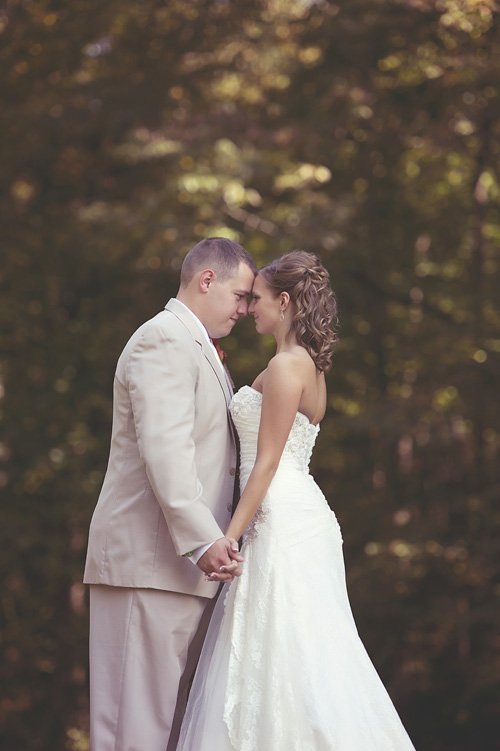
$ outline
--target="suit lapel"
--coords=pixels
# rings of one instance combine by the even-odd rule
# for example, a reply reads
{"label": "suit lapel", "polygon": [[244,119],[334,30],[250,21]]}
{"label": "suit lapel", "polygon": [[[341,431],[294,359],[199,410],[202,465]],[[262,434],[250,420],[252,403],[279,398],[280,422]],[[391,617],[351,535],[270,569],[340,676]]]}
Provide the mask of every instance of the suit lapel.
{"label": "suit lapel", "polygon": [[228,408],[232,397],[232,390],[228,378],[217,360],[217,354],[209,344],[196,321],[183,305],[174,298],[171,298],[165,307],[165,309],[174,314],[185,326],[201,348],[204,355],[211,367],[224,393]]}
{"label": "suit lapel", "polygon": [[[206,340],[201,341],[197,340],[200,345],[205,356],[212,368],[224,392],[228,408],[232,397],[232,393],[229,381],[225,373],[217,361],[217,356],[212,349]],[[201,335],[203,339],[205,338]]]}

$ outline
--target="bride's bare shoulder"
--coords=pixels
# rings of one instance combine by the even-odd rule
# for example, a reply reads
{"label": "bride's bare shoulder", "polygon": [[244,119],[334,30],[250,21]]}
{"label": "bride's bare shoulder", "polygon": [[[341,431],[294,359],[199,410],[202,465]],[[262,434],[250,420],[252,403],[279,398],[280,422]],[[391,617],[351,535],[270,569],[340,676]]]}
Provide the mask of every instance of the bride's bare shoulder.
{"label": "bride's bare shoulder", "polygon": [[270,379],[288,378],[306,378],[312,374],[315,370],[314,361],[303,347],[298,347],[293,350],[282,351],[278,353],[270,360],[266,369],[261,375],[263,382]]}

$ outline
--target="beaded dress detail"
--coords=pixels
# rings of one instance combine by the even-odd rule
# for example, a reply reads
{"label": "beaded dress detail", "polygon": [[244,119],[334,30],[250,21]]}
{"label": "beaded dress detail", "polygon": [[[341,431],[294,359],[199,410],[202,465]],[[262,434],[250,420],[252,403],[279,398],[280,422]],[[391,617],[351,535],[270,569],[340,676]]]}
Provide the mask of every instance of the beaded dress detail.
{"label": "beaded dress detail", "polygon": [[[347,597],[340,527],[325,498],[309,472],[309,462],[320,427],[312,425],[305,415],[297,412],[276,473],[261,506],[243,536],[243,576],[226,586],[218,600],[205,642],[188,703],[177,751],[392,751],[415,751],[413,746],[359,638]],[[256,456],[262,394],[246,385],[234,395],[230,410],[240,437],[241,452],[240,481],[243,489],[251,472]]]}

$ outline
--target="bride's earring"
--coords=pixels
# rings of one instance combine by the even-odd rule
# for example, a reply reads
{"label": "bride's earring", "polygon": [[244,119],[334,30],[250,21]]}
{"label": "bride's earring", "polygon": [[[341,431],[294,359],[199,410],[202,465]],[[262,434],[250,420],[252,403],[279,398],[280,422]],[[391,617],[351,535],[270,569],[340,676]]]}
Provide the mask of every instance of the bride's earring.
{"label": "bride's earring", "polygon": [[280,322],[283,322],[285,318],[284,314],[284,310],[283,307],[281,307],[280,312]]}

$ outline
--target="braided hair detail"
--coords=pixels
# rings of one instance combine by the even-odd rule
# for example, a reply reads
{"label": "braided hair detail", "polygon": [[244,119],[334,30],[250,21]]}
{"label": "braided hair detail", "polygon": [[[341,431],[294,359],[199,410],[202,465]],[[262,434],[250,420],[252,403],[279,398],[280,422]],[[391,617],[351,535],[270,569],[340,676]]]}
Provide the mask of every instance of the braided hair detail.
{"label": "braided hair detail", "polygon": [[330,276],[317,255],[308,252],[297,250],[284,255],[258,271],[277,296],[283,292],[287,292],[294,307],[294,314],[292,322],[297,342],[307,350],[320,372],[327,372],[331,367],[331,360],[338,337],[335,329],[338,322],[336,298],[330,286]]}

